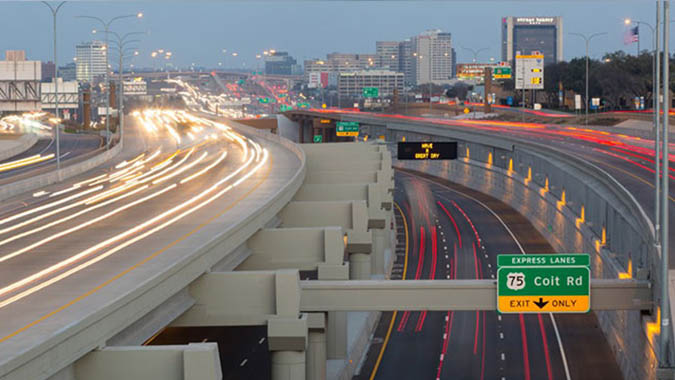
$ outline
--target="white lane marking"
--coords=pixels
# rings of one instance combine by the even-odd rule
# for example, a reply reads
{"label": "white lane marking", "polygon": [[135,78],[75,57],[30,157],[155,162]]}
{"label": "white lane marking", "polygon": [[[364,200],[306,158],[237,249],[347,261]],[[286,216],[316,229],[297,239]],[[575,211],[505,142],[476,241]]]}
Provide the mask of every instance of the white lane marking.
{"label": "white lane marking", "polygon": [[247,359],[245,359],[240,363],[240,367],[242,367],[247,363]]}
{"label": "white lane marking", "polygon": [[499,315],[497,316],[499,321],[503,320],[502,319],[501,315]]}
{"label": "white lane marking", "polygon": [[265,340],[265,337],[263,337],[259,340],[258,344],[262,344]]}
{"label": "white lane marking", "polygon": [[[444,188],[448,190],[470,199],[482,206],[492,214],[502,225],[510,235],[519,248],[522,254],[526,254],[526,253],[522,246],[511,230],[502,219],[499,215],[481,201],[469,195],[423,177],[410,174],[410,175]],[[571,380],[569,369],[565,352],[557,326],[556,320],[552,313],[549,313],[550,318],[553,325],[561,356],[566,376],[566,380]],[[497,317],[501,320],[501,316]],[[440,196],[438,197],[445,198]]]}
{"label": "white lane marking", "polygon": [[505,354],[503,353],[501,353],[501,360],[504,361],[505,361]]}
{"label": "white lane marking", "polygon": [[504,334],[501,332],[499,333],[500,339],[504,339]]}

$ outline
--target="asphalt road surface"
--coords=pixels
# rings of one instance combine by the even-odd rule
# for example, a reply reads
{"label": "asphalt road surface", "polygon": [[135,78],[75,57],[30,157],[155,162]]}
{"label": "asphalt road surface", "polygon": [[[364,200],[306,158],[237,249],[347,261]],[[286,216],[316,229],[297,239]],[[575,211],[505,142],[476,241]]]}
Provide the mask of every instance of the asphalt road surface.
{"label": "asphalt road surface", "polygon": [[[593,313],[585,315],[540,315],[499,314],[493,311],[429,312],[428,311],[384,313],[363,366],[355,379],[573,379],[619,379],[622,375]],[[494,278],[496,274],[496,255],[502,253],[521,253],[520,245],[526,253],[549,253],[554,251],[522,215],[496,199],[445,181],[411,172],[397,171],[395,199],[399,242],[394,274],[406,279],[457,279]]]}

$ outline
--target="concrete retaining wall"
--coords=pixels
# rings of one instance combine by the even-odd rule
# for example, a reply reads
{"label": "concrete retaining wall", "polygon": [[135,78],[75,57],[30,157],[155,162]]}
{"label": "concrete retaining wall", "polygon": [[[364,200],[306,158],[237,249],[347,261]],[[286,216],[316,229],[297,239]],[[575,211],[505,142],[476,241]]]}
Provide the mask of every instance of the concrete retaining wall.
{"label": "concrete retaining wall", "polygon": [[2,161],[22,153],[32,147],[38,140],[38,136],[33,133],[23,134],[17,141],[17,145],[8,149],[0,151],[0,161]]}

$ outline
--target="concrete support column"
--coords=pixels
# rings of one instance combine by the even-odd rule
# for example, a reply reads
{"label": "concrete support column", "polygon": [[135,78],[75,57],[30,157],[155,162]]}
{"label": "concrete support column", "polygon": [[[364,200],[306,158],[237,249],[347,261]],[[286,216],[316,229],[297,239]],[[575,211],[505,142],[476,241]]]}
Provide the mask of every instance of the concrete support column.
{"label": "concrete support column", "polygon": [[347,356],[347,312],[327,312],[326,331],[326,351],[328,359],[345,359]]}
{"label": "concrete support column", "polygon": [[349,255],[349,264],[350,269],[349,274],[349,278],[352,280],[366,280],[370,279],[371,273],[371,261],[370,254],[360,253],[354,253]]}
{"label": "concrete support column", "polygon": [[373,250],[371,256],[371,271],[373,275],[384,275],[385,271],[385,250],[388,244],[389,236],[388,230],[382,229],[372,229]]}
{"label": "concrete support column", "polygon": [[273,351],[271,354],[271,375],[272,380],[305,380],[306,362],[305,351]]}
{"label": "concrete support column", "polygon": [[326,345],[325,322],[325,317],[324,313],[310,313],[308,320],[308,345],[306,353],[306,376],[307,380],[325,380],[327,375],[326,368]]}

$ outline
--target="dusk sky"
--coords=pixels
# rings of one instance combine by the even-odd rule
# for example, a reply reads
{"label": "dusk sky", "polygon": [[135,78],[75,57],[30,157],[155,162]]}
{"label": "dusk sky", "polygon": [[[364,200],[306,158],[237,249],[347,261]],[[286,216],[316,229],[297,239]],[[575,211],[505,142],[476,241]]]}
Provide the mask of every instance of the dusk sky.
{"label": "dusk sky", "polygon": [[[626,17],[654,24],[656,1],[614,1],[393,1],[279,1],[257,2],[226,1],[182,2],[67,2],[59,14],[59,64],[72,62],[76,43],[97,38],[102,40],[102,34],[92,35],[91,30],[98,27],[92,20],[76,19],[76,15],[89,15],[105,18],[142,11],[145,18],[116,21],[111,29],[118,32],[140,31],[147,32],[138,46],[140,55],[134,59],[135,66],[152,66],[150,51],[161,48],[173,51],[173,64],[184,66],[192,63],[213,68],[221,61],[226,67],[257,68],[255,56],[266,49],[286,50],[298,60],[323,57],[329,52],[374,53],[376,40],[401,40],[429,29],[441,29],[452,34],[453,44],[458,54],[458,62],[470,61],[473,55],[461,47],[490,48],[479,56],[479,61],[486,61],[491,57],[500,59],[500,22],[502,16],[562,16],[564,25],[564,55],[566,60],[584,54],[583,39],[568,34],[574,32],[589,34],[603,31],[609,34],[593,39],[590,56],[598,58],[607,52],[623,50],[635,55],[636,46],[623,44]],[[52,60],[52,20],[50,10],[41,2],[0,2],[0,11],[3,21],[0,25],[0,59],[4,59],[4,50],[26,50],[28,59]],[[648,27],[641,26],[642,49],[650,48],[652,44],[651,32]],[[231,57],[230,52],[238,52],[238,57]],[[227,57],[221,52],[227,48]]]}

